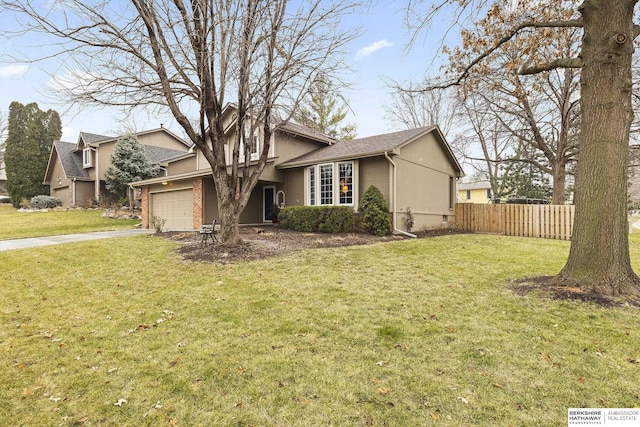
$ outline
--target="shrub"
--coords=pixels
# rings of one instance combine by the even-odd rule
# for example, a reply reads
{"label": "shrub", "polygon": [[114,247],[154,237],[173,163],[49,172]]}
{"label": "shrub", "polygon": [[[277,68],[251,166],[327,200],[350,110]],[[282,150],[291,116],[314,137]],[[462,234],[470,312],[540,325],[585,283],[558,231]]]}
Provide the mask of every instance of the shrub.
{"label": "shrub", "polygon": [[407,232],[411,232],[415,223],[415,218],[410,208],[411,207],[407,207],[405,211],[405,215],[404,222],[405,220],[406,230]]}
{"label": "shrub", "polygon": [[329,233],[348,232],[353,231],[355,220],[355,215],[352,208],[345,206],[293,206],[284,208],[279,212],[278,221],[281,227],[298,231],[311,232],[322,232]]}
{"label": "shrub", "polygon": [[392,230],[392,225],[389,216],[389,208],[387,203],[379,189],[374,186],[370,186],[363,195],[359,205],[359,210],[361,214],[363,228],[369,233],[380,236],[390,234]]}
{"label": "shrub", "polygon": [[53,197],[46,195],[40,195],[32,197],[30,202],[31,206],[35,209],[39,209],[54,208],[58,206],[62,206],[62,201],[58,198]]}
{"label": "shrub", "polygon": [[155,230],[156,233],[159,233],[163,231],[164,226],[166,222],[166,220],[158,216],[154,215],[151,220],[151,225]]}

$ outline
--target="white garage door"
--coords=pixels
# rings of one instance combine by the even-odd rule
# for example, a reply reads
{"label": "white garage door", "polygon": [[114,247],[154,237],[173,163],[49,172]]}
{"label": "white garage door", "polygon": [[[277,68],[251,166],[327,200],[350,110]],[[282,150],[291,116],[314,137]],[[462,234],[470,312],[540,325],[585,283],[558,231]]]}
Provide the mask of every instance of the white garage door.
{"label": "white garage door", "polygon": [[180,190],[151,194],[151,218],[157,216],[165,220],[164,230],[193,230],[193,206],[192,189]]}

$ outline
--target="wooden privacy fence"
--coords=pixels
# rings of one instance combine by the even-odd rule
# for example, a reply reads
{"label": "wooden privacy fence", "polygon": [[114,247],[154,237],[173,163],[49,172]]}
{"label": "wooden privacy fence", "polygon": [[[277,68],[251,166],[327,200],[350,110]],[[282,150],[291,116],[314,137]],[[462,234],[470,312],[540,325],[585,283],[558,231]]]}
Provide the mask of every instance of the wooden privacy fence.
{"label": "wooden privacy fence", "polygon": [[458,203],[455,210],[456,218],[455,223],[457,228],[473,232],[502,234],[512,236],[535,237],[541,238],[570,240],[571,236],[575,209],[573,205],[536,205],[514,204],[486,204]]}

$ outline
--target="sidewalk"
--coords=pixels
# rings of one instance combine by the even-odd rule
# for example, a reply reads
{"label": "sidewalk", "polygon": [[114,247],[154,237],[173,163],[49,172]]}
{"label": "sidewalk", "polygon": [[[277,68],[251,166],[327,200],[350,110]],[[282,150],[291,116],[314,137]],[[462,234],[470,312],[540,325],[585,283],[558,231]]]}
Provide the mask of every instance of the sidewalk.
{"label": "sidewalk", "polygon": [[105,231],[86,233],[51,236],[0,241],[0,252],[3,251],[27,248],[67,243],[102,239],[118,237],[131,236],[154,233],[154,229],[132,229],[128,230]]}

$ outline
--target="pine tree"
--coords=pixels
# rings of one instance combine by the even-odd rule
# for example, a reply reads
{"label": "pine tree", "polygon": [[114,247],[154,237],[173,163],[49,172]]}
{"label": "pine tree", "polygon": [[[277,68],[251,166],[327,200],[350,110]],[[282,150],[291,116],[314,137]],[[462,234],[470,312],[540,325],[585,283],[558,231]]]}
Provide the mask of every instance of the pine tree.
{"label": "pine tree", "polygon": [[60,139],[62,132],[60,117],[55,110],[42,111],[35,102],[25,105],[18,102],[12,102],[9,108],[8,129],[8,136],[6,142],[6,150],[4,156],[7,178],[7,189],[14,207],[19,207],[23,199],[30,199],[37,195],[49,195],[49,189],[43,182],[53,141]]}
{"label": "pine tree", "polygon": [[119,197],[126,197],[129,183],[158,176],[159,168],[157,165],[153,165],[146,154],[144,148],[133,135],[127,135],[117,141],[113,152],[110,157],[110,165],[105,172],[105,184],[107,189],[113,194]]}
{"label": "pine tree", "polygon": [[352,124],[340,126],[341,122],[346,118],[347,113],[347,109],[345,105],[339,103],[340,99],[336,95],[332,89],[330,84],[323,80],[318,80],[311,89],[308,102],[300,107],[298,111],[294,114],[294,119],[300,124],[332,137],[343,140],[350,140],[354,138],[356,133],[356,126]]}

